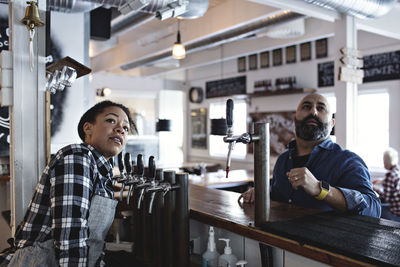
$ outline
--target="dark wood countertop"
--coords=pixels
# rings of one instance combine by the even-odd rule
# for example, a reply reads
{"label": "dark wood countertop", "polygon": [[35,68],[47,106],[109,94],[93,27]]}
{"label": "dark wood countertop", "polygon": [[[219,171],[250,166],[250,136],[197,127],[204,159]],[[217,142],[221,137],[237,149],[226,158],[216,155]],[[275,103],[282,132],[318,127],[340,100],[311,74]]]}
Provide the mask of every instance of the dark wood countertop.
{"label": "dark wood countertop", "polygon": [[[333,266],[372,266],[391,265],[383,263],[381,264],[376,264],[376,260],[372,259],[362,260],[319,247],[311,245],[306,242],[298,241],[294,238],[289,238],[283,235],[261,230],[254,227],[254,205],[250,204],[239,204],[237,201],[239,194],[237,193],[207,188],[191,184],[189,188],[190,206],[190,217],[195,220],[227,230],[245,237],[277,247]],[[312,216],[322,212],[316,210],[303,208],[283,203],[271,201],[271,222],[281,221],[299,218],[306,216]]]}

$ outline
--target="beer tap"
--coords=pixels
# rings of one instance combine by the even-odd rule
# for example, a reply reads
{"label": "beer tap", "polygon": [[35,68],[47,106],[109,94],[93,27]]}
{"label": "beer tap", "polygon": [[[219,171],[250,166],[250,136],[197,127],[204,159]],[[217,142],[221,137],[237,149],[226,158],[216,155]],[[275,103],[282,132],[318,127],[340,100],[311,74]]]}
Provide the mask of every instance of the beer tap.
{"label": "beer tap", "polygon": [[230,168],[231,152],[234,146],[238,142],[248,144],[253,141],[254,145],[254,178],[255,200],[255,204],[254,221],[256,226],[260,226],[264,222],[269,220],[270,212],[270,187],[269,174],[270,176],[269,168],[270,162],[269,158],[270,154],[269,139],[269,123],[254,123],[254,134],[245,133],[241,135],[234,136],[232,131],[233,117],[232,113],[233,109],[233,101],[228,98],[226,107],[227,127],[228,125],[227,136],[223,137],[224,142],[229,143],[229,148],[227,162],[227,173],[226,177],[228,177],[228,173]]}
{"label": "beer tap", "polygon": [[133,191],[134,186],[145,182],[143,177],[144,169],[143,158],[142,154],[138,154],[137,157],[136,174],[134,174],[130,177],[132,178],[125,184],[129,185],[128,196],[127,201],[128,206],[130,202],[130,198]]}
{"label": "beer tap", "polygon": [[228,147],[228,152],[226,164],[226,178],[228,178],[229,170],[230,172],[231,156],[232,151],[234,148],[236,143],[239,142],[246,144],[248,144],[252,141],[252,137],[249,133],[245,133],[241,135],[237,136],[233,136],[233,111],[234,105],[232,100],[228,98],[226,105],[226,113],[227,131],[227,135],[223,138],[224,142],[229,144]]}
{"label": "beer tap", "polygon": [[118,162],[118,166],[120,174],[113,177],[112,183],[114,187],[115,185],[115,183],[121,181],[119,180],[124,179],[124,175],[123,171],[124,169],[122,161],[122,152],[120,152],[117,157]]}
{"label": "beer tap", "polygon": [[[125,174],[124,179],[123,179],[120,181],[121,185],[120,196],[121,202],[123,199],[123,193],[126,183],[132,178],[131,171],[132,173],[131,157],[130,153],[125,153],[124,159],[125,171],[126,171]],[[122,160],[122,155],[121,157],[121,162]]]}
{"label": "beer tap", "polygon": [[148,174],[147,181],[143,183],[136,186],[137,189],[140,189],[140,192],[138,200],[138,204],[137,209],[139,209],[141,208],[141,204],[143,200],[145,191],[146,188],[155,184],[155,171],[154,156],[150,156],[149,160],[148,169]]}

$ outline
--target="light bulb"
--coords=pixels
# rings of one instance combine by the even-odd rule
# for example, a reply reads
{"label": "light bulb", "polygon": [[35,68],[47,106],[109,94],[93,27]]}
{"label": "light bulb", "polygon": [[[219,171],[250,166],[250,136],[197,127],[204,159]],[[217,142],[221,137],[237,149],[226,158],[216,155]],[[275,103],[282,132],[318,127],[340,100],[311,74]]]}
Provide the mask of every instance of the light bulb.
{"label": "light bulb", "polygon": [[173,47],[172,54],[175,59],[184,59],[186,55],[186,51],[184,46],[180,43],[176,42]]}

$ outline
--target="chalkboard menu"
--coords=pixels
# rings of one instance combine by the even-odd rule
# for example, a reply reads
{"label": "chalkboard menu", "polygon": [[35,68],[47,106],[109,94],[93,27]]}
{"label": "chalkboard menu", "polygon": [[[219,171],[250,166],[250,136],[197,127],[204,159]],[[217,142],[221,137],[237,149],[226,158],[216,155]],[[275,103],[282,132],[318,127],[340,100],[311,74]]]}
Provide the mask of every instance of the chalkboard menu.
{"label": "chalkboard menu", "polygon": [[334,61],[328,61],[330,62],[319,63],[318,66],[318,87],[323,87],[334,86]]}
{"label": "chalkboard menu", "polygon": [[246,76],[238,76],[240,77],[236,77],[218,80],[206,82],[206,98],[210,98],[217,97],[233,95],[238,94],[246,94]]}
{"label": "chalkboard menu", "polygon": [[386,80],[400,79],[400,50],[391,52],[376,54],[363,57],[364,61],[364,75],[363,82],[383,81]]}

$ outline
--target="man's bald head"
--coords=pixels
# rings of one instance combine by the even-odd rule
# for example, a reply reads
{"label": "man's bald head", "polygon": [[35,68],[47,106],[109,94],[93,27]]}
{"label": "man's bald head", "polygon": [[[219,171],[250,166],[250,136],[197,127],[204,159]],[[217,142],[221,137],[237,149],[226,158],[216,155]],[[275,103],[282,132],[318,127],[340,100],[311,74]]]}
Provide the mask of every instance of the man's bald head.
{"label": "man's bald head", "polygon": [[302,98],[297,108],[295,117],[296,135],[297,137],[307,141],[316,141],[325,139],[328,137],[331,130],[334,125],[334,119],[332,119],[332,114],[330,106],[326,98],[320,94],[312,93],[314,94],[309,94]]}

